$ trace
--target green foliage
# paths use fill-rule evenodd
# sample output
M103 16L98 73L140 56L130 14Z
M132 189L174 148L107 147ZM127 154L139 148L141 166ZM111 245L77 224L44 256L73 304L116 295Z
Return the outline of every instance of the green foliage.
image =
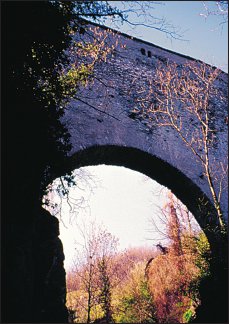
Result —
M204 232L201 232L195 236L184 233L182 237L182 247L186 254L193 255L193 261L194 263L198 268L200 272L199 276L199 280L195 283L198 284L198 281L210 275L209 268L209 263L211 259L211 256L210 245Z
M152 296L151 296L147 286L147 282L144 280L139 282L139 290L137 293L132 291L129 295L125 295L122 297L120 297L120 300L117 313L115 313L114 318L116 322L121 323L145 323L143 322L151 323L155 323L154 308L152 300Z
M96 44L90 41L82 49L82 43L74 42L72 36L80 31L83 17L89 17L95 20L104 16L113 15L121 16L118 10L107 2L99 1L43 1L39 2L4 2L3 9L4 38L5 42L4 50L5 60L4 72L6 79L6 92L7 132L8 146L15 149L7 152L7 164L12 173L9 182L9 187L15 188L15 197L18 190L14 183L16 176L19 183L26 183L25 189L37 186L41 201L46 186L51 179L62 174L62 167L71 148L68 131L59 120L63 114L63 108L71 97L76 92L79 85L85 86L88 78L92 77L95 60L84 64L73 65L73 58L76 53L92 58L94 53L98 53L98 46L101 37ZM24 197L30 195L32 191L28 190L18 200L22 202ZM100 46L100 59L104 59L103 52ZM14 162L15 156L18 157L17 168ZM63 178L67 181L71 178L70 174ZM65 49L75 49L72 53Z
M93 304L91 310L91 320L92 322L103 318L110 322L111 321L118 323L132 323L155 322L154 315L154 308L152 299L145 276L145 266L148 259L152 254L148 249L141 248L139 249L132 249L125 251L125 253L112 254L109 263L109 272L102 259L98 259L98 264L93 267L96 271L95 279ZM76 323L81 323L87 321L87 293L83 282L88 275L83 267L80 272L73 273L67 277L68 290L67 299L67 304L68 308L75 309L77 316L75 320Z
M130 271L127 279L122 285L118 287L118 292L116 292L115 297L117 300L114 307L114 318L115 322L126 323L140 323L147 322L151 323L155 322L153 301L148 286L146 279L144 275L145 263L141 262L142 263L136 263Z
M194 312L190 309L189 309L186 311L185 312L183 316L183 319L184 323L189 323L194 316Z
M203 233L193 236L184 232L181 236L182 255L177 256L172 249L167 255L157 255L150 264L149 269L145 274L145 268L149 256L144 260L139 259L137 249L132 255L130 250L128 258L128 251L123 255L124 259L120 259L121 255L111 255L112 265L115 269L116 277L111 277L112 268L108 273L102 259L99 259L97 281L97 293L95 293L95 302L91 310L91 321L101 318L105 318L106 313L106 309L105 305L108 305L108 309L112 315L112 320L117 323L135 323L178 322L187 323L191 321L195 318L197 306L200 304L199 287L201 280L207 276L209 272L207 258L210 252L208 241ZM68 305L76 309L78 316L74 322L81 322L85 319L87 314L86 307L86 292L80 287L74 294L68 293ZM117 267L121 270L119 274ZM84 276L86 272L82 269ZM145 254L142 250L140 254ZM83 305L83 295L85 303ZM122 268L119 266L121 261ZM103 285L98 284L101 281Z
M200 278L201 280L206 277L210 275L210 271L209 264L211 256L210 246L206 236L202 231L197 238L196 245L197 243L197 253L196 264L200 270L201 271L200 276Z

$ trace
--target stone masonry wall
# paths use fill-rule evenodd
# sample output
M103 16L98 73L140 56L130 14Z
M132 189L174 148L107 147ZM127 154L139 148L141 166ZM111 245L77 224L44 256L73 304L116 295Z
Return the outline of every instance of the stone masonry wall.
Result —
M73 146L70 156L84 149L94 146L113 145L136 148L159 158L173 166L183 173L211 199L211 195L207 181L203 176L202 166L198 163L192 153L185 145L173 129L155 126L151 128L147 121L132 113L136 105L135 99L138 95L139 90L143 87L147 89L149 77L154 77L155 68L159 62L163 64L162 67L166 69L166 64L174 62L182 68L184 63L193 62L192 58L160 48L152 44L121 34L118 39L118 44L113 55L104 62L99 64L96 69L94 83L76 92L77 96L83 98L88 105L73 99L66 110L63 120L71 135L71 141ZM211 108L214 119L217 139L214 154L216 160L224 159L227 155L227 107L218 102L216 97L215 102ZM222 72L217 85L221 92L222 96L227 96L227 75ZM223 190L221 199L224 212L227 216L227 191ZM190 120L186 120L187 127L195 127ZM110 42L114 43L114 36L110 36ZM89 28L96 28L92 24Z

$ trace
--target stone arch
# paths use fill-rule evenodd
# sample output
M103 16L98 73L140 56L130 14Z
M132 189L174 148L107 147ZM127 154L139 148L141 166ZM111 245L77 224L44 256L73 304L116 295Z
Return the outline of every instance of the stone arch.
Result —
M60 165L53 178L53 180L69 172L81 167L103 164L121 166L140 172L146 175L161 184L169 188L187 207L193 214L195 218L206 235L210 244L213 259L217 258L221 247L221 241L218 242L217 236L215 232L211 230L217 222L217 216L213 206L208 198L194 182L183 173L167 162L149 153L134 147L115 145L93 145L77 151L68 157L64 165ZM227 303L226 274L225 269L220 263L215 266L214 263L210 265L212 275L201 283L199 290L203 307L197 310L197 320L206 322L214 318L216 323L220 317L223 322L226 317ZM220 301L219 306L215 310L215 296L218 296ZM200 197L206 203L200 209ZM207 217L208 213L211 215L211 218Z
M170 189L177 197L181 201L185 204L195 217L198 223L208 237L209 242L214 244L211 235L208 231L209 225L213 225L217 223L217 217L213 206L207 197L196 184L193 183L187 176L170 164L155 156L136 148L112 145L94 145L77 152L67 159L65 165L61 166L55 176L55 178L81 167L103 164L108 165L122 166L144 174L164 186Z

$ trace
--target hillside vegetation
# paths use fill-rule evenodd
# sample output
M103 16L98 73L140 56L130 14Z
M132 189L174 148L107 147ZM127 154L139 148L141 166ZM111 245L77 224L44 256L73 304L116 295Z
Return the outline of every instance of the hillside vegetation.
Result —
M188 212L180 208L171 196L170 200L164 209L167 216L167 225L166 232L169 244L165 248L160 244L151 248L142 247L130 248L124 251L117 251L117 239L105 230L99 229L93 226L89 236L85 236L84 251L79 256L67 277L67 306L69 310L69 321L76 323L187 323L195 318L196 309L202 304L198 289L201 281L209 276L210 247L206 237L203 232L195 232L190 226Z

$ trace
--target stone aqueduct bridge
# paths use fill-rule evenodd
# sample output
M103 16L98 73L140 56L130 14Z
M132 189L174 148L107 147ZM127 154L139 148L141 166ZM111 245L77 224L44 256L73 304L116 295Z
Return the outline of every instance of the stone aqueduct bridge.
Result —
M118 43L114 55L105 62L100 63L95 72L95 83L85 89L81 89L79 98L88 104L73 100L66 110L63 120L71 136L72 149L69 158L69 163L63 170L68 171L83 166L101 164L120 165L143 173L171 189L176 195L194 214L202 228L206 225L203 215L206 211L200 211L199 204L199 198L205 195L211 200L211 196L207 181L203 175L203 170L201 164L196 159L191 151L185 145L173 129L155 126L150 132L146 120L134 116L132 112L137 94L138 89L142 86L147 87L147 79L154 76L155 68L159 62L164 64L166 70L166 62L174 62L180 65L194 60L192 58L164 49L149 43L120 33ZM214 105L211 109L216 121L217 139L214 154L214 158L222 160L227 156L227 127L226 120L227 106ZM217 86L223 90L226 97L227 87L227 74L222 72ZM224 215L227 215L227 193L225 189L222 193L222 204ZM195 127L187 119L188 127ZM92 28L98 28L95 24L87 26ZM107 31L104 27L100 29Z
M201 167L173 130L155 126L150 130L145 120L133 115L133 109L138 88L147 86L147 79L154 76L155 67L158 62L175 62L181 66L186 62L193 59L169 51L143 41L121 34L114 56L97 66L95 77L95 83L78 93L81 100L72 101L65 111L63 120L71 135L72 148L67 163L56 170L55 178L82 166L101 164L120 165L144 173L172 190L182 202L186 204L204 229L204 212L199 211L199 198L204 194L210 199L209 189ZM47 323L66 323L68 314L65 304L66 291L65 272L63 265L64 256L61 242L59 238L58 220L40 206L32 206L33 199L31 201L31 211L26 204L30 201L25 199L26 208L21 207L14 203L12 196L8 197L11 214L3 219L9 223L8 232L13 234L7 236L7 262L4 267L5 271L4 290L3 300L6 305L5 316L5 322L12 323L20 322ZM211 109L215 119L215 125L217 138L214 157L221 160L227 156L227 127L225 120L227 111L226 107L216 105ZM227 305L222 305L222 301L227 302L227 291L223 294L218 284L214 282L213 293L207 293L213 300L204 302L207 310L205 314L211 315L210 310L215 313L216 318L215 322L227 322L218 320L220 315L227 310ZM227 75L222 73L217 86L226 94L227 84ZM227 192L222 192L222 199L223 211L227 216ZM19 194L18 202L22 196L24 184L22 180L17 186ZM26 161L23 170L27 171L27 156L18 157L21 166L22 162ZM31 175L27 172L20 177L29 183ZM10 165L18 167L14 155ZM33 193L29 188L26 192L33 198ZM120 44L126 44L125 50ZM227 289L227 283L222 285ZM21 172L20 168L15 169Z

